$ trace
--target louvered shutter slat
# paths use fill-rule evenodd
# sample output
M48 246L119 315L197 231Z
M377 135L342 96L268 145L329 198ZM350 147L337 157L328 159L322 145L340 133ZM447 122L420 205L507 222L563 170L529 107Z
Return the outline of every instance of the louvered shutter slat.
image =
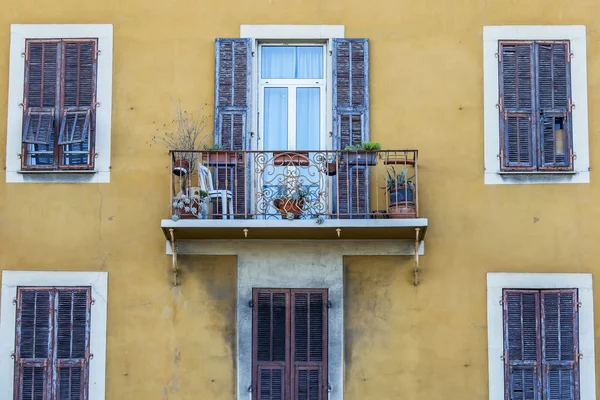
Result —
M544 368L544 383L545 399L554 400L573 400L578 398L577 387L575 383L577 379L579 361L577 357L578 340L577 290L562 290L558 291L542 291L542 353Z
M58 377L57 381L58 385L58 400L79 400L83 399L84 392L83 381L83 369L81 365L71 366L61 366L58 367Z
M370 137L369 126L369 52L368 39L333 39L333 142L334 148L343 150L346 146L358 144L362 141L369 141ZM336 179L338 202L333 202L341 218L347 218L352 214L367 214L369 210L369 202L366 184L368 171L362 166L351 167L356 171L350 178L351 173L347 164L341 164ZM351 193L352 187L357 188L358 192Z
M534 169L536 153L535 151L534 119L534 95L535 91L533 68L533 43L524 42L523 44L505 43L500 43L500 102L501 138L504 160L503 168L516 169Z
M46 373L44 367L22 366L20 374L21 379L20 384L20 389L19 400L46 400L47 398L45 389L46 385Z

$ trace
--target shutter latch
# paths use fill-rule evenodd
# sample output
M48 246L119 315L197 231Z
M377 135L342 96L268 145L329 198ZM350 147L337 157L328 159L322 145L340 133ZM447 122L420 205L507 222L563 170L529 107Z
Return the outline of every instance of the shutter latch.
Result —
M252 385L252 384L248 386L248 392L251 393L252 393L253 390Z
M251 308L253 307L253 301L251 300L249 301L248 302L248 307Z

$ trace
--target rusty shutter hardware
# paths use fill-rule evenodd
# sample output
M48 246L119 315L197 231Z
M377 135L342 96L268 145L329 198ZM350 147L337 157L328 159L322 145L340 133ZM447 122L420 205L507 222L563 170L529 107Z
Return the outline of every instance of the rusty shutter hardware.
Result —
M25 83L23 107L24 113L22 145L22 169L93 169L94 157L97 61L97 39L74 39L66 40L55 39L51 40L26 40Z
M572 144L572 133L570 88L569 41L500 41L499 46L499 96L501 169L507 171L564 170L573 169Z
M15 361L15 400L39 399L46 400L54 399L86 400L88 396L88 375L90 336L90 288L18 288L17 300L16 348Z
M369 140L370 136L369 129L369 52L368 39L333 39L333 50L332 54L333 64L333 148L343 150L346 146L358 144ZM368 196L365 191L368 186L369 173L367 168L363 166L350 166L343 164L339 168L336 178L337 182L338 194L335 212L340 213L339 218L349 218L350 214L366 214L369 210Z
M218 38L215 42L215 95L214 99L215 111L214 143L222 146L224 150L240 151L250 149L250 120L249 115L250 107L251 69L251 39L246 38L238 39ZM243 215L247 213L250 196L246 196L246 182L249 182L249 177L244 174L251 169L241 164L234 167L225 166L216 168L214 175L216 190L231 190L235 207L234 214ZM218 203L216 213L223 213Z
M556 399L579 400L578 326L577 289L547 290L518 290L506 289L503 293L504 333L505 395L505 399L529 399L533 400Z
M253 348L253 380L252 395L254 400L325 400L327 396L327 289L253 289L253 334L252 338Z

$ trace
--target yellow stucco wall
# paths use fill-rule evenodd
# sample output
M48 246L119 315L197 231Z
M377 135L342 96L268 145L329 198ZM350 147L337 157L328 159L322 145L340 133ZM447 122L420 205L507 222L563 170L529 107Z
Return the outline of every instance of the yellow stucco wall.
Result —
M439 0L433 1L282 0L156 1L108 0L97 2L32 0L27 2L6 1L0 14L0 165L5 165L9 30L12 23L110 23L114 25L112 163L111 184L7 184L0 172L0 269L109 271L107 400L233 399L235 390L235 311L236 259L199 257L183 259L182 286L173 289L159 219L167 217L169 170L165 151L147 144L159 125L171 120L172 97L192 110L213 101L213 45L215 37L238 37L240 24L344 24L347 37L369 37L371 53L371 136L386 148L419 148L421 213L430 219L421 287L412 287L411 260L383 257L348 257L345 261L345 357L345 399L481 399L487 396L486 272L592 272L597 287L600 256L600 208L595 207L600 189L592 169L592 184L483 186L483 105L482 26L487 25L530 24L586 24L591 166L600 161L596 144L600 128L600 59L599 2L594 0L564 1ZM596 296L596 309L600 310L600 296Z

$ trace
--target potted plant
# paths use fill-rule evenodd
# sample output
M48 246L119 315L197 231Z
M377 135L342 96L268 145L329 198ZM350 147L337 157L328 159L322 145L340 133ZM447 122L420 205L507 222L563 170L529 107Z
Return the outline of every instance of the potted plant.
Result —
M337 173L337 158L336 154L328 154L327 156L326 167L326 171L325 171L328 176L335 176Z
M209 166L234 166L238 163L243 163L245 158L244 153L237 151L225 149L221 144L215 144L211 146L204 145L204 150L207 151L202 153L202 161L204 165Z
M377 151L381 150L381 144L378 142L362 142L358 144L346 146L343 150L347 151L346 155L346 160L348 165L375 166L376 164Z
M310 162L309 157L309 153L306 151L279 151L277 152L273 152L273 164L276 166L308 166Z
M416 218L416 208L414 202L414 185L412 181L413 177L407 177L407 168L403 167L399 173L393 167L387 171L386 189L389 194L389 205L388 212L391 218Z
M180 193L172 198L172 215L171 219L175 221L182 219L204 219L207 217L208 211L207 199L208 193L201 190L196 190L195 193L190 196Z
M286 190L283 195L273 200L273 204L277 210L282 214L282 218L293 219L299 219L302 214L307 196L309 191L305 188L300 186L290 190Z
M196 115L183 110L180 102L175 105L175 118L172 122L175 127L169 127L163 123L163 136L154 136L151 141L154 144L160 143L169 149L173 151L173 173L178 176L182 177L193 174L198 157L196 153L204 143L210 133L203 133L209 122L209 116L201 114L204 108L204 105Z

